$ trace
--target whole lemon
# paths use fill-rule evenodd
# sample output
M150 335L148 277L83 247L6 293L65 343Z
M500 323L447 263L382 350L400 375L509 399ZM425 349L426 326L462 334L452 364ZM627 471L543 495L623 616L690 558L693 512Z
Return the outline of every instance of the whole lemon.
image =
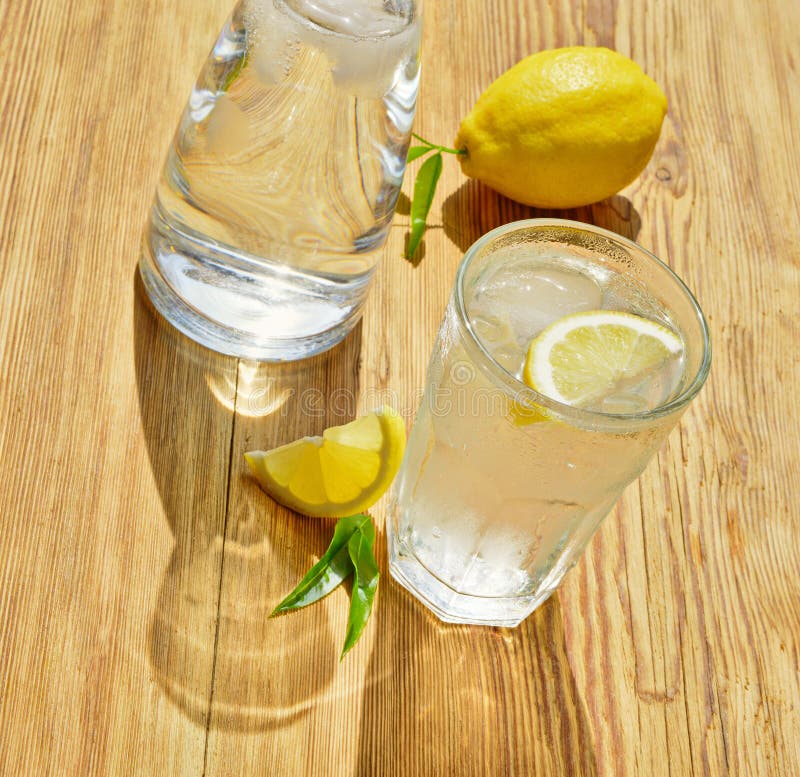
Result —
M539 52L519 62L490 85L461 124L455 142L463 172L519 202L543 208L565 208L590 204L616 193L640 174L652 155L667 108L667 99L657 84L632 60L604 47L570 47Z

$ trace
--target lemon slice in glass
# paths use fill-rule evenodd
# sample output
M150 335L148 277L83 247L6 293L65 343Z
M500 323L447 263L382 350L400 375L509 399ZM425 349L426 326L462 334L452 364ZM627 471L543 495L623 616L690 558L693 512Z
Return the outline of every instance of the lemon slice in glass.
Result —
M659 323L623 311L601 310L584 312L563 317L542 331L530 344L523 372L524 382L538 392L563 403L578 407L586 407L612 394L622 385L658 378L663 367L682 355L683 342L676 333Z
M311 516L343 517L364 511L373 505L389 487L401 464L406 438L404 421L393 409L385 406L347 424L326 429L321 436L307 437L269 451L251 451L244 454L252 472L264 490L278 502L300 513Z

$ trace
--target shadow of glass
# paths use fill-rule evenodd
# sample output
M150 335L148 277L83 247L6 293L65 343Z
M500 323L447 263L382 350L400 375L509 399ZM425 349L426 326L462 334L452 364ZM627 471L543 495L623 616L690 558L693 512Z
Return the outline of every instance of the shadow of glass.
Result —
M403 777L456 774L461 777L508 774L597 775L597 768L588 716L569 664L558 594L554 595L516 629L447 625L386 576L384 583L374 645L368 669L361 722L358 763L352 777L371 777L387 774Z
M482 235L501 225L518 220L534 218L564 218L591 224L607 229L632 240L636 239L641 227L641 218L630 201L624 196L616 195L591 205L573 209L549 210L534 208L517 203L501 195L479 181L469 179L445 200L442 207L442 217L445 233L464 252Z
M252 448L269 448L354 418L357 395L360 325L336 349L299 363L269 364L240 361L211 352L178 333L153 310L136 272L134 312L136 370L141 415L151 466L174 542L171 558L163 577L148 629L148 655L156 680L167 696L194 722L207 728L250 731L282 726L307 712L334 676L338 651L324 607L294 615L290 625L285 618L269 619L272 608L291 589L328 545L331 529L327 522L309 521L272 502L250 477L241 453Z

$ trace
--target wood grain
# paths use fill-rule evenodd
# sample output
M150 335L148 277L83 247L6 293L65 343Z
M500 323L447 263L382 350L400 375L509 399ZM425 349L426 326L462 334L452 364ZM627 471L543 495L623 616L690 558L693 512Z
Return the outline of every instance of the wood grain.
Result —
M444 626L388 579L382 528L378 540L383 579L374 616L362 641L340 665L347 592L339 591L309 611L271 620L266 614L326 546L331 528L276 507L247 477L241 453L313 433L390 400L411 422L435 334L461 253L481 234L500 223L541 213L503 199L446 163L419 263L401 260L409 219L400 207L362 324L333 352L296 365L260 365L213 355L174 332L152 311L135 276L142 227L166 146L200 63L230 9L225 1L106 2L0 2L0 354L0 623L0 775L10 775L387 775L800 775L800 497L795 486L800 440L800 324L800 198L795 180L800 169L800 5L776 0L691 3L444 0L426 5L423 78L416 130L446 143L485 86L518 59L541 48L580 43L612 46L636 59L666 90L671 108L653 160L639 180L613 199L563 214L632 236L669 262L697 294L713 328L714 366L707 386L641 479L630 487L559 592L516 630Z

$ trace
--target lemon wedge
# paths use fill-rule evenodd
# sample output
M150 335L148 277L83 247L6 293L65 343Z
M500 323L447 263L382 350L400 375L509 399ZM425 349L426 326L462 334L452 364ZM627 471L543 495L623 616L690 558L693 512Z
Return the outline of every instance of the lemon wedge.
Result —
M601 310L577 313L561 318L542 331L529 345L523 373L525 383L539 392L560 402L578 407L584 407L612 394L621 385L658 378L662 367L681 355L684 343L677 334L662 324L623 311Z
M262 488L278 502L300 513L311 516L343 517L364 511L373 505L387 490L399 469L405 446L405 426L401 417L390 406L383 407L347 424L326 429L321 436L307 437L268 451L250 451L243 455Z

